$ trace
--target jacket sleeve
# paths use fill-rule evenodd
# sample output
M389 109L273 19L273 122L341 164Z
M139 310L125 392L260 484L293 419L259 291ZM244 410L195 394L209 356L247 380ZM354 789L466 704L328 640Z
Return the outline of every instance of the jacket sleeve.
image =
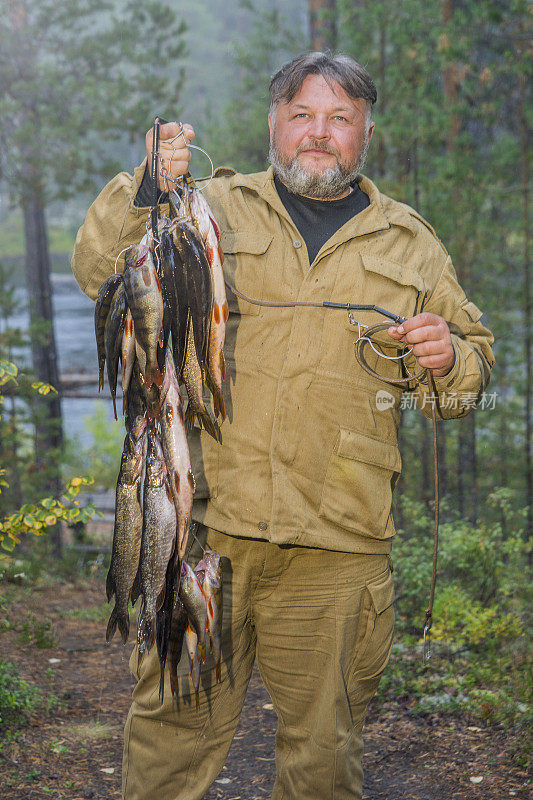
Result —
M447 375L433 378L434 386L419 386L417 390L417 404L426 417L431 417L431 405L436 404L437 416L445 419L460 418L466 415L480 399L488 384L494 359L491 347L494 340L492 333L481 323L482 313L466 296L458 281L449 255L433 291L423 310L443 317L449 326L456 359L451 370Z
M88 210L85 220L76 237L71 264L74 275L80 287L91 299L95 300L100 286L113 273L116 264L117 271L122 271L124 259L117 259L119 253L130 245L139 242L145 232L149 209L135 206L134 201L144 173L145 161L135 171L133 176L124 172L120 173L106 185Z

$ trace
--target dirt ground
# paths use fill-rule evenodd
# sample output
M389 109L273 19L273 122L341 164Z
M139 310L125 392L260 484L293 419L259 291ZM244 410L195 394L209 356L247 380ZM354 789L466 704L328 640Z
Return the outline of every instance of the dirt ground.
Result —
M116 639L105 645L104 585L102 579L87 582L50 587L30 595L22 590L9 599L7 616L16 629L32 611L37 619L50 618L56 639L53 648L42 649L21 642L20 630L10 629L0 634L0 656L16 665L20 676L59 697L60 704L49 716L39 712L23 730L20 739L0 750L0 800L109 800L120 797L122 730L129 705L132 679L127 666L131 646L123 647ZM365 774L365 800L505 800L530 797L527 773L510 763L510 745L503 730L447 717L410 715L408 707L371 705L366 727ZM262 800L270 797L275 775L273 752L277 719L258 672L254 671L241 720L226 764L204 800Z

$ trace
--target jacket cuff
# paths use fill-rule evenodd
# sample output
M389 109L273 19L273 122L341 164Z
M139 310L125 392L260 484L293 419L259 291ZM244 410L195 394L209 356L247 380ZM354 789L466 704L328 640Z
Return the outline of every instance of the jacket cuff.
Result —
M459 418L464 416L475 407L485 386L479 358L475 350L468 342L452 333L452 342L455 354L455 361L453 367L447 375L433 378L433 384L438 396L438 410L444 419ZM420 408L427 417L431 415L430 407L436 403L433 387L420 386L419 391Z

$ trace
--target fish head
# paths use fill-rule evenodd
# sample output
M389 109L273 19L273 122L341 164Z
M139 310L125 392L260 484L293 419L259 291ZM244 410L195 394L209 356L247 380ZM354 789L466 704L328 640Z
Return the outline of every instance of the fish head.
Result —
M150 253L149 248L147 244L135 244L137 245L132 245L125 251L125 266L130 269L140 269L145 263Z

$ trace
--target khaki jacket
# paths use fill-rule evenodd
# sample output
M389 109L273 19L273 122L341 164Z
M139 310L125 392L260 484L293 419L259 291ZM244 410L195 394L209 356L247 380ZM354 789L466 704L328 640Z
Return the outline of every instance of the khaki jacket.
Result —
M392 492L402 467L397 441L402 391L365 373L353 354L360 323L370 325L383 320L376 312L356 313L322 308L258 306L227 292L230 310L225 345L227 372L224 389L227 417L222 426L222 446L196 428L190 438L191 457L197 482L194 517L211 527L229 534L350 552L389 553L394 530L391 510ZM221 229L227 282L252 299L271 302L330 301L375 304L408 318L424 310L444 317L450 326L456 359L450 374L435 380L443 417L463 417L486 386L493 361L491 333L480 323L481 313L461 289L448 254L431 227L414 210L381 194L371 181L363 177L360 184L371 204L327 240L311 265L299 233L276 192L272 170L244 176L222 168L205 193ZM112 272L118 252L144 235L148 211L132 205L145 168L143 163L132 176L122 173L107 185L91 207L76 240L71 267L82 289L94 299L101 284ZM398 377L398 364L369 353L368 364L382 374ZM418 404L429 417L432 397L419 386ZM470 402L447 405L445 396L470 398ZM376 394L385 390L390 404L377 402Z

